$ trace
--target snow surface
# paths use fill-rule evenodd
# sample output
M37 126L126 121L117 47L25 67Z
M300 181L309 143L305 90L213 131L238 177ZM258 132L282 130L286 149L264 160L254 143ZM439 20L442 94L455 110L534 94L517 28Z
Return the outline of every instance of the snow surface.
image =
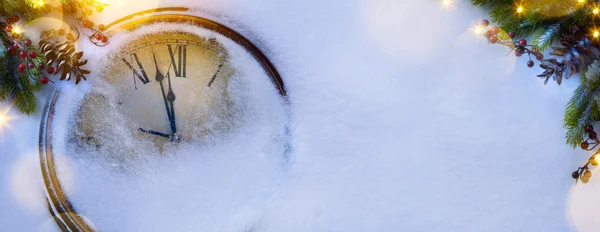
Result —
M213 174L223 177L225 186L240 180L236 174L251 173L245 180L257 180L239 186L244 191L221 195L226 189L207 193L211 211L202 215L174 211L158 215L162 207L191 204L188 198L172 199L140 205L141 209L122 209L128 212L145 211L143 216L127 214L112 226L128 231L154 228L144 222L159 226L162 220L192 221L204 231L243 231L251 227L256 231L574 231L594 231L600 223L594 216L599 180L592 179L590 185L574 187L569 174L590 155L565 145L561 120L564 106L578 81L573 79L559 87L552 83L546 86L534 76L538 70L525 67L525 60L503 55L508 51L502 46L491 46L471 34L469 28L485 16L485 11L472 7L468 1L457 2L448 10L437 1L398 1L386 0L326 1L224 0L124 1L123 5L114 4L99 21L108 22L115 19L111 13L122 15L159 6L190 6L198 8L247 35L264 49L282 74L289 94L293 153L284 171L272 168L263 173L257 172L256 165L232 174L219 169L239 166L242 161L232 157L214 162ZM40 115L31 117L21 116L0 134L0 230L5 231L53 231L57 229L46 208L39 169L37 144ZM186 182L157 181L173 189L185 187L195 192L199 188ZM49 90L40 93L40 113ZM169 173L174 177L187 175L186 170ZM101 50L85 46L88 55ZM8 114L17 116L18 112L13 107Z

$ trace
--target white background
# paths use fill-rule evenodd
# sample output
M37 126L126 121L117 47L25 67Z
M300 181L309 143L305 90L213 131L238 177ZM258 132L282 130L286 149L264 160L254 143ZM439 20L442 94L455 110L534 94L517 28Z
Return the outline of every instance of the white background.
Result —
M98 21L105 23L135 11L162 6L192 6L224 16L223 23L234 22L270 56L284 78L292 105L293 161L290 172L295 173L287 188L263 214L261 229L271 231L575 231L576 226L583 231L594 231L598 222L594 217L594 207L586 203L595 196L591 186L586 193L570 195L576 189L569 174L583 163L588 153L565 146L562 124L563 108L579 80L573 78L559 87L551 82L546 86L534 75L541 70L526 68L526 57L505 56L508 48L491 45L471 33L470 28L486 16L485 10L472 7L470 1L456 2L448 10L435 0L359 0L351 1L289 0L269 0L171 1L163 3L124 1L124 5L113 4ZM13 107L8 114L19 118L3 130L0 140L0 230L5 231L51 231L56 229L46 208L39 169L37 144L40 114L29 117L20 114ZM39 113L49 91L40 92Z

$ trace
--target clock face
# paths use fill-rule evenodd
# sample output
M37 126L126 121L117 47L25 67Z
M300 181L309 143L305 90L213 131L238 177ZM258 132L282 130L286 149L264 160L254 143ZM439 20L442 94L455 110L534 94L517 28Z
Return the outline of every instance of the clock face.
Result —
M248 40L236 32L213 21L193 16L181 15L161 15L137 19L144 24L158 23L144 28L138 28L138 23L126 23L123 27L128 29L119 37L113 37L113 41L121 41L108 53L90 60L102 69L92 71L97 74L86 88L66 88L58 90L48 102L40 132L40 158L49 206L56 222L63 230L82 231L148 231L155 230L197 231L209 228L233 228L242 231L261 219L257 213L274 192L290 152L287 105L282 81L274 67L262 52ZM223 218L245 219L234 225ZM182 18L188 19L200 27L181 22ZM170 220L161 220L165 215L169 215ZM176 23L160 24L170 20Z
M129 43L115 57L104 73L104 82L98 84L95 91L86 95L76 115L76 125L72 134L72 140L76 142L76 148L94 155L105 157L116 165L124 165L130 162L137 162L136 158L142 154L163 154L176 151L181 144L194 143L205 141L210 137L230 131L233 126L236 112L229 92L229 84L232 76L236 72L228 60L227 50L214 39L207 39L185 33L159 33L141 37Z

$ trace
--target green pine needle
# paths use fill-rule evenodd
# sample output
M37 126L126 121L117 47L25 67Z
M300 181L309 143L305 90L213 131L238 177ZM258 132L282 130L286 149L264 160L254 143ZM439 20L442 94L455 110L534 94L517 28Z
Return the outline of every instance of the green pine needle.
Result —
M569 102L567 103L563 120L563 125L566 130L566 142L574 148L576 148L584 139L586 134L583 128L587 125L591 125L599 119L600 119L600 109L598 105L600 98L600 62L596 61L590 65L588 70L586 73L582 73L580 85L576 88Z

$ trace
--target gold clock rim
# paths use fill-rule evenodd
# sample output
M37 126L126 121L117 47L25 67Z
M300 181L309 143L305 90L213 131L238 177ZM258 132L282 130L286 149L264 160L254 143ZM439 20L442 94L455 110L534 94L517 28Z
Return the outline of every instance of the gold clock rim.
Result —
M147 24L151 24L163 22L174 23L186 23L213 31L232 40L249 52L260 64L269 76L287 105L287 94L284 83L279 73L275 67L265 54L255 45L248 39L236 31L226 26L215 21L197 16L171 12L187 12L189 8L173 7L168 8L157 8L136 13L126 16L107 25L107 31L108 35L133 30ZM62 231L95 231L90 221L79 215L70 202L65 193L54 169L54 157L52 151L50 130L55 108L54 107L60 95L60 90L58 87L49 98L44 109L40 126L39 142L40 164L45 186L45 191L49 210L55 221ZM165 14L152 15L152 13L169 12Z

